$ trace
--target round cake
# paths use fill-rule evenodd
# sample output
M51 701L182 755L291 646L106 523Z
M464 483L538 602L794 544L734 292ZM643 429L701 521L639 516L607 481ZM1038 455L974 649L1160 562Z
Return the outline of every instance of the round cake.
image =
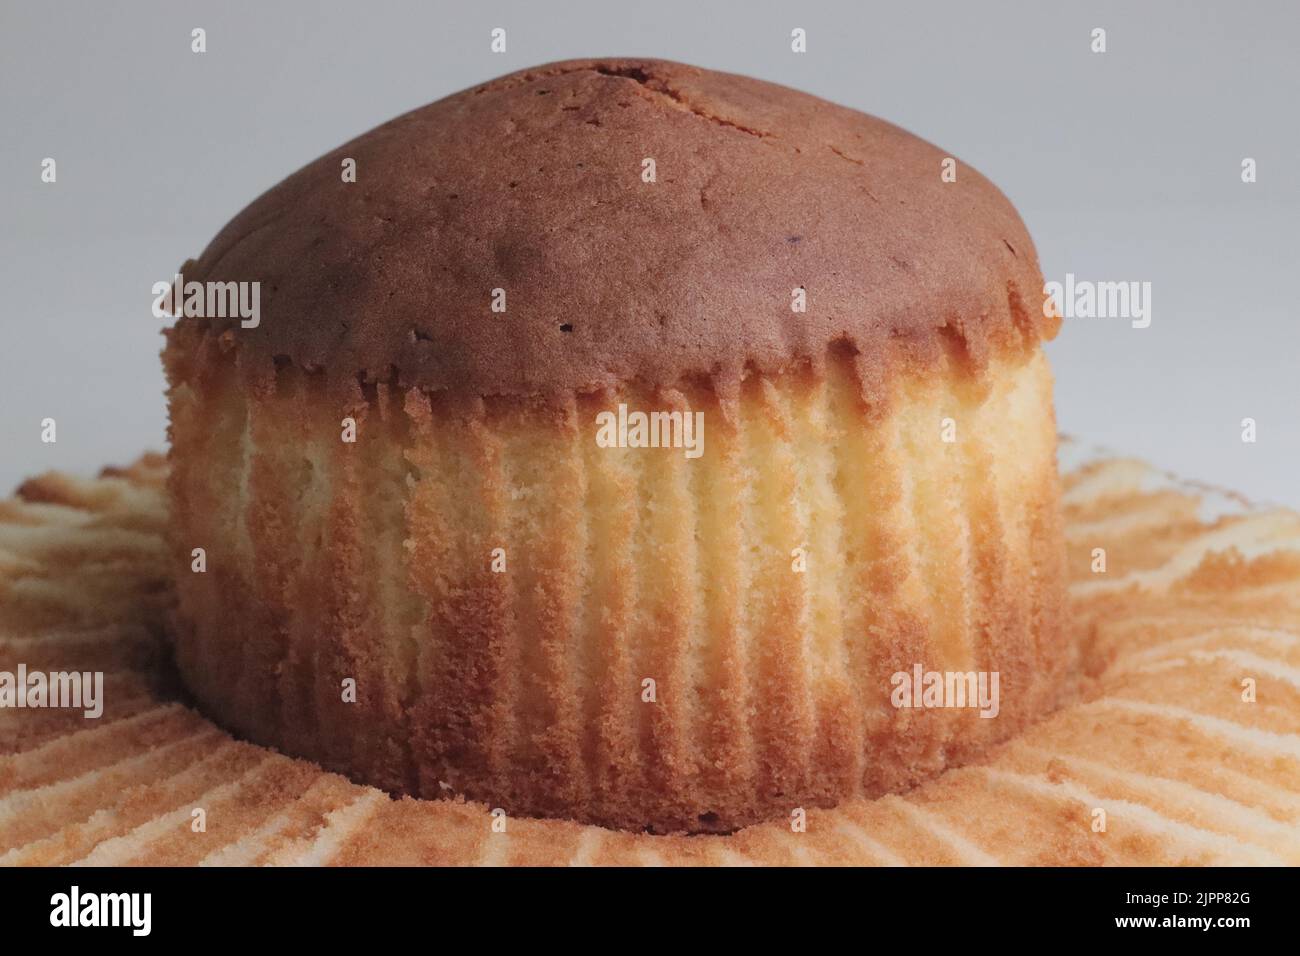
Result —
M185 288L252 290L253 313L185 307L167 335L176 664L199 707L237 733L398 794L478 799L511 815L546 816L652 832L721 831L907 787L1010 736L1054 707L1075 657L1062 629L1064 566L1050 372L1041 347L1057 325L1041 308L1042 280L1032 242L1008 200L978 172L889 123L777 85L657 60L589 60L532 68L462 92L392 120L304 167L246 207L182 273Z

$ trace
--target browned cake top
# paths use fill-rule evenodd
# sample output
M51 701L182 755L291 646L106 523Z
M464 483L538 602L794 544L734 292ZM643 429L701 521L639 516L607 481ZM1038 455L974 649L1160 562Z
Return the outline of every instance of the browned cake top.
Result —
M492 395L583 390L632 380L659 386L702 375L735 380L748 365L770 372L822 354L840 339L870 358L891 335L927 345L949 337L977 357L1001 337L1033 343L1054 331L1037 306L1042 281L1032 241L1008 200L983 176L959 163L955 183L940 178L944 152L884 121L778 85L658 60L567 61L515 73L404 114L318 159L265 193L228 224L185 272L185 280L260 281L261 325L243 330L237 320L205 319L217 332L232 327L244 346L312 368L430 388ZM791 310L794 288L806 289L806 313ZM356 161L356 183L340 175L345 157ZM505 313L492 311L493 289L505 290ZM655 182L643 178L646 158L655 160Z

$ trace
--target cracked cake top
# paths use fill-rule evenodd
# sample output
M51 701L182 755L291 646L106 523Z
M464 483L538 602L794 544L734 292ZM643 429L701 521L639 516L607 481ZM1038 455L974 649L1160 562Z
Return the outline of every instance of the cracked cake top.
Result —
M866 367L892 338L919 360L953 347L978 364L997 342L1032 347L1056 329L1040 309L1042 280L1033 245L1013 207L990 181L958 161L952 183L941 176L945 152L878 118L774 84L659 60L603 59L556 63L511 74L401 115L314 161L256 199L221 231L197 260L181 267L187 281L260 281L261 323L240 329L237 319L181 318L218 334L232 328L235 341L255 355L373 381L482 395L529 395L591 390L633 381L658 388L705 376L721 387L738 381L750 369L772 372L821 358L837 342L857 353ZM348 159L355 162L355 182L342 173ZM794 310L800 289L807 311Z

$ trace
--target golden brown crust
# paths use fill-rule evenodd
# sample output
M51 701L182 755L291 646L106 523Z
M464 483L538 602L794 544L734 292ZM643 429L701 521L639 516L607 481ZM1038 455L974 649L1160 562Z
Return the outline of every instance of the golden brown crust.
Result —
M540 815L656 832L734 829L804 808L903 789L981 751L1050 711L1073 658L1060 621L1063 580L1049 377L1044 356L1011 353L974 374L961 356L924 375L898 363L883 406L865 406L855 357L841 350L803 372L747 378L733 400L702 382L684 389L470 400L281 369L209 336L181 328L170 335L173 534L180 602L176 648L181 672L205 710L234 731L394 792L486 800L514 815ZM623 403L632 408L702 411L706 425L702 457L690 461L681 450L598 448L596 416ZM924 670L999 672L1001 703L994 719L967 710L898 710L889 704L892 674ZM341 442L342 416L356 419L357 442ZM189 571L193 548L207 549L207 571ZM342 681L356 680L357 702L342 701ZM493 549L504 549L505 573L492 571ZM807 553L808 571L793 570L794 549ZM944 442L943 417L951 417L957 441ZM643 700L644 680L654 680L654 701Z
M387 798L302 762L231 740L158 686L163 661L139 656L168 601L159 468L130 469L148 480L111 477L93 481L46 475L34 500L0 501L0 667L96 667L119 661L101 722L66 711L0 710L0 865L49 865L85 860L107 864L562 865L891 865L1109 865L1300 864L1300 695L1293 681L1300 654L1300 517L1288 510L1198 521L1199 492L1143 490L1154 474L1136 462L1108 462L1066 476L1064 497L1070 555L1105 546L1114 570L1101 576L1072 562L1071 630L1085 649L1086 681L1076 701L983 759L905 794L810 811L805 833L777 820L726 836L682 837L633 834L564 822L507 818L503 831L484 804ZM190 810L209 808L207 833L192 832ZM1258 682L1255 702L1242 700L1242 678ZM1106 829L1096 829L1097 810L1106 811Z
M556 63L512 74L408 113L332 151L280 183L241 212L184 271L187 280L261 282L261 325L240 329L237 320L183 319L181 324L231 332L260 355L375 382L480 395L565 393L626 385L667 388L700 374L736 386L749 366L773 374L823 356L834 341L848 344L870 367L892 338L908 340L916 357L933 364L943 347L956 344L978 364L998 347L1033 346L1056 328L1038 306L1042 281L1033 245L1009 201L977 171L960 164L951 183L942 177L945 152L881 120L781 86L664 61L604 59ZM807 312L791 311L794 288L807 290ZM506 292L506 313L490 311L494 288ZM356 182L343 182L341 163L356 160ZM656 162L656 182L641 179L646 158Z

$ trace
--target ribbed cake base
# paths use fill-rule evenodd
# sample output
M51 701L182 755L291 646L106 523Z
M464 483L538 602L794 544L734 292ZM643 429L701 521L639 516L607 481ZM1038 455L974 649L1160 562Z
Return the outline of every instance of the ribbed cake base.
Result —
M834 350L819 367L748 379L725 395L707 382L651 393L633 389L539 400L504 398L461 400L385 384L338 383L293 367L251 367L211 336L175 332L169 343L172 528L179 599L175 647L182 678L205 710L233 731L394 792L479 799L512 815L550 816L641 831L725 830L909 786L1006 738L1051 709L1073 658L1061 624L1064 575L1050 373L1041 351L997 357L977 372L952 358L922 372L900 362L868 401L854 355ZM602 414L625 411L703 412L702 453L691 458L683 448L605 447L598 439ZM901 687L920 688L923 674L969 675L995 702L899 707ZM355 441L343 441L345 417L355 421Z

